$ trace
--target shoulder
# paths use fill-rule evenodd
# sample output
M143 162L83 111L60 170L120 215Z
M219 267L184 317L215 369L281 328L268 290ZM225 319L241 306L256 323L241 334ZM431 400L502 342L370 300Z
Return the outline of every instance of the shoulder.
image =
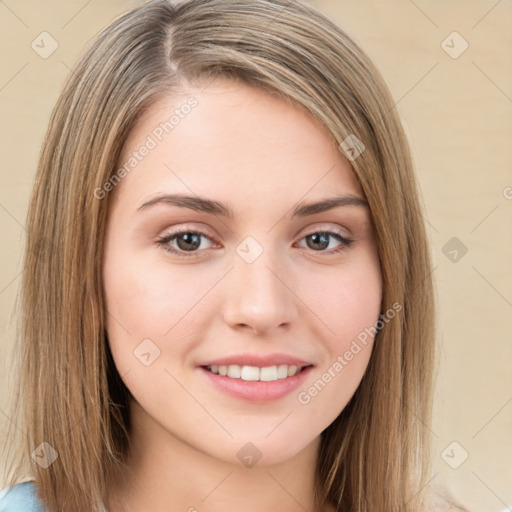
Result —
M0 490L0 512L47 512L47 510L44 506L38 495L35 483L33 480L28 480ZM102 508L101 512L108 512L102 503Z
M45 510L37 494L37 493L34 481L26 481L1 490L0 491L0 512L45 512Z

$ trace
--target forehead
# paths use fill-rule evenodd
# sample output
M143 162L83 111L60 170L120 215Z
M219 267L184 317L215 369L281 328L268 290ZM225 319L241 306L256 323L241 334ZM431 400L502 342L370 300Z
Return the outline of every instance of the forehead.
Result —
M213 193L233 202L266 197L299 199L306 194L347 193L363 195L357 180L348 162L339 151L335 140L325 127L304 109L296 107L283 99L258 89L227 80L217 80L204 89L191 87L176 94L163 97L142 115L126 141L118 165L128 170L115 192L132 201L160 192L175 191L209 195Z

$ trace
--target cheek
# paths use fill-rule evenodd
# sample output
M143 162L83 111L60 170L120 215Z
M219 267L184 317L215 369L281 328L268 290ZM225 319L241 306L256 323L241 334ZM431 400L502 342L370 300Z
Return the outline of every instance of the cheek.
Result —
M314 312L321 320L322 341L327 353L318 372L301 388L296 400L307 409L308 414L327 424L333 421L347 404L359 385L368 365L372 350L376 325L380 314L382 291L381 275L378 260L374 253L367 253L359 258L357 264L348 265L344 268L340 267L340 273L315 280L317 285L309 295L308 301L314 305Z
M126 262L122 265L111 265L107 259L104 275L104 283L109 329L116 331L120 329L134 338L141 336L159 336L169 329L174 315L165 299L171 292L163 282L152 278L147 272L142 265L132 264Z
M308 294L308 304L312 304L312 310L324 324L325 340L331 352L338 353L345 350L348 343L366 329L376 324L380 313L382 293L382 285L380 269L378 261L374 253L362 253L355 259L345 266L340 266L339 271L315 276L315 283L305 283Z
M105 257L103 279L107 313L107 328L111 350L120 371L129 369L140 351L148 349L158 355L156 366L164 364L172 368L182 361L195 342L194 337L202 328L201 323L206 324L208 317L205 304L201 299L204 294L215 282L216 276L188 272L183 268L175 269L171 272L154 258L154 253L149 251L145 254L129 257L116 254L117 244ZM170 344L169 339L177 341Z
M106 255L103 279L107 313L107 328L109 344L113 359L118 372L132 394L139 403L152 404L156 410L163 410L169 407L164 401L169 397L166 393L155 394L155 390L173 390L173 381L164 370L168 370L174 375L179 375L193 340L190 336L193 330L190 323L199 321L192 305L198 301L193 287L188 287L179 282L178 273L173 276L162 274L161 269L142 255L122 260L112 251ZM181 394L177 393L175 399L178 404ZM172 337L173 343L169 342Z
M162 272L157 262L155 262L152 249L141 253L132 250L122 255L118 248L129 244L114 241L111 247L106 253L104 264L103 278L107 307L109 314L109 323L113 328L120 327L134 336L163 336L183 313L182 311L187 303L187 292L194 289L193 287L184 287L178 278L179 274L175 272L174 276ZM175 300L178 295L181 300Z

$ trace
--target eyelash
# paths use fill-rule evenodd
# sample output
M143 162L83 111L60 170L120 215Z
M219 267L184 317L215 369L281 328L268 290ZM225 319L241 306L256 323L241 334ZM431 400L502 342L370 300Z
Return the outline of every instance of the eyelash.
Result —
M188 229L178 231L165 235L158 239L157 239L155 243L166 251L178 257L187 258L194 257L193 255L201 251L198 250L188 251L178 250L169 246L169 243L178 237L183 234L189 234L198 235L213 241L209 236L201 232ZM343 252L350 247L355 240L348 238L340 233L334 231L318 230L307 234L299 240L302 240L309 236L317 234L320 235L330 235L341 243L338 247L329 251L314 251L312 252L323 253L331 255Z

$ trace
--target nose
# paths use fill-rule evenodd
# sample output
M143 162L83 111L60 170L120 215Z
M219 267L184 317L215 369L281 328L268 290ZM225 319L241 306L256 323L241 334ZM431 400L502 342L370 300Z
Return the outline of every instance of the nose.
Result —
M258 335L271 334L274 330L288 328L298 319L298 299L293 291L294 285L290 272L283 269L283 265L278 265L269 256L269 251L265 251L254 261L250 264L237 255L234 264L234 268L227 277L226 290L226 299L224 305L224 320L232 329L250 331Z

